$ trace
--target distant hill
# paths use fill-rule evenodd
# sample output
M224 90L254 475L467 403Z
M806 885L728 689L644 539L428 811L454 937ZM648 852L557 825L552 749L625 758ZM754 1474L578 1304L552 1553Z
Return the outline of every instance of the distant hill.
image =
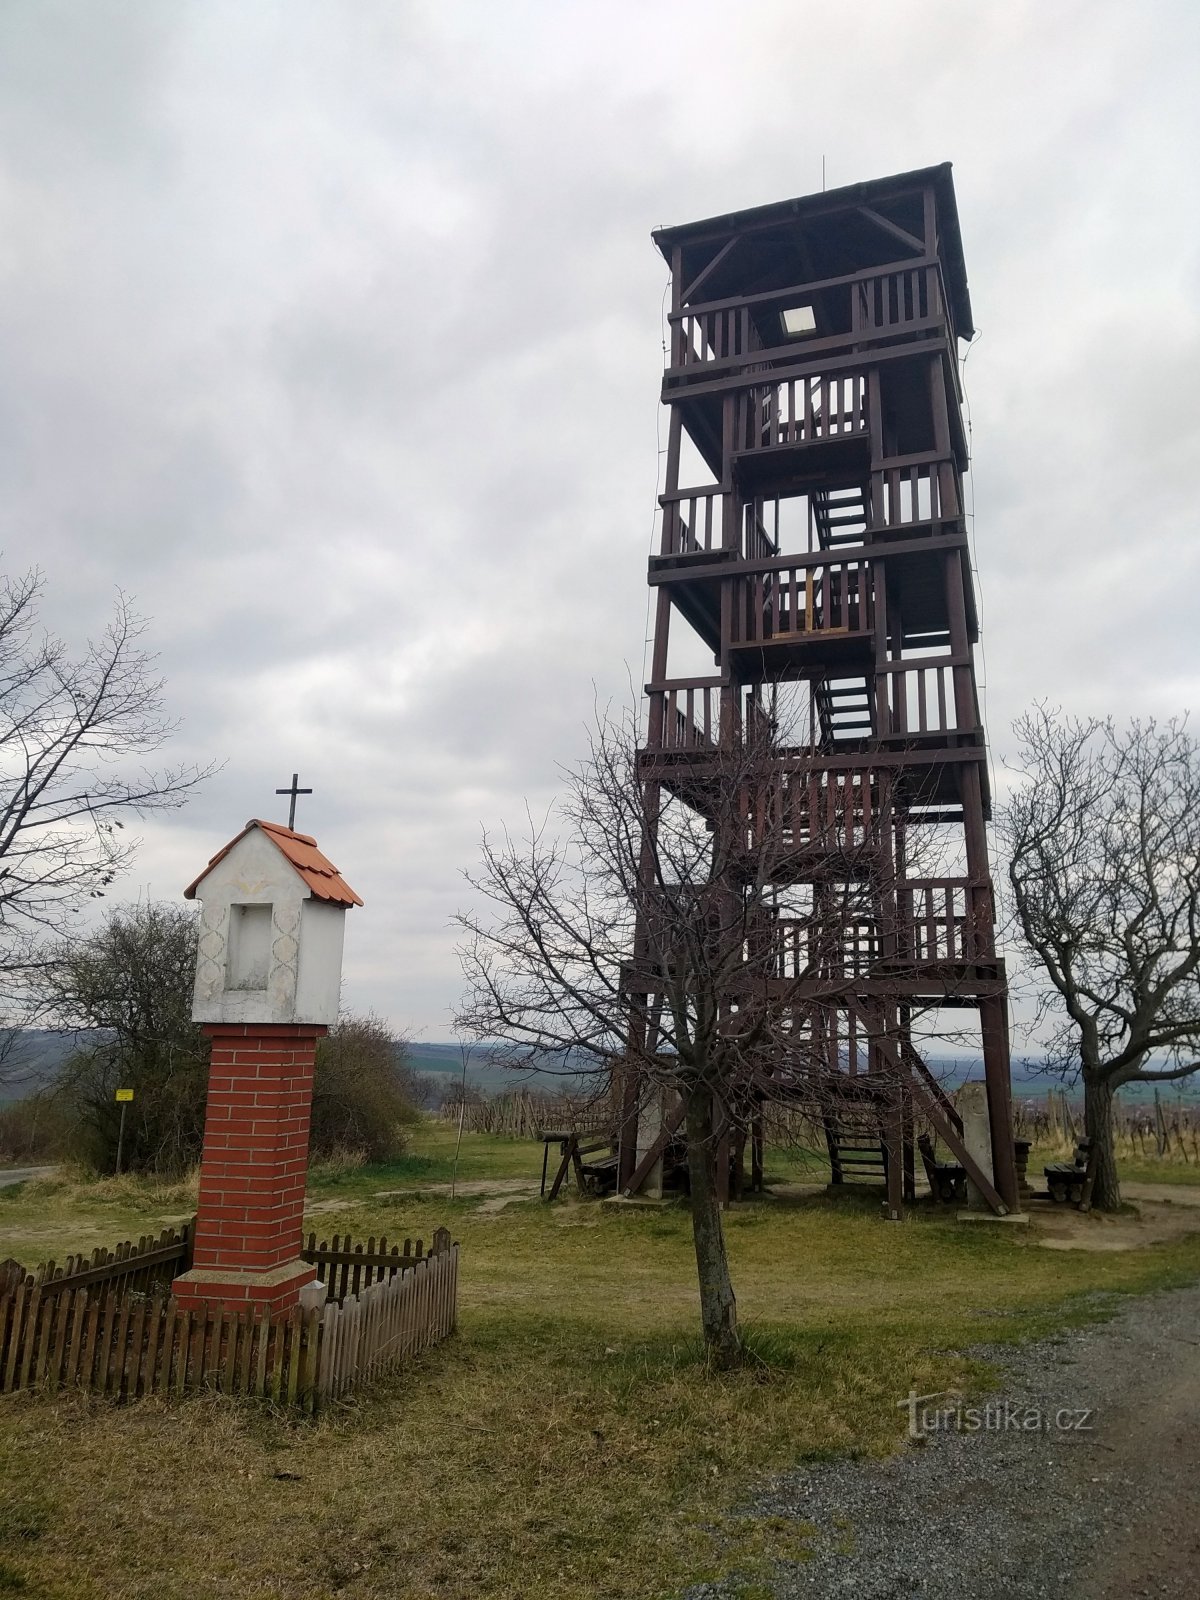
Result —
M487 1047L474 1047L468 1066L468 1083L486 1095L522 1087L553 1093L573 1092L585 1085L586 1075L563 1074L561 1068L545 1071L515 1072L490 1061ZM458 1044L415 1042L407 1047L414 1071L459 1079L463 1070ZM953 1057L928 1056L927 1062L936 1077L949 1088L954 1088L972 1079L982 1079L984 1073L983 1058L972 1054ZM1027 1097L1040 1097L1049 1088L1060 1088L1059 1079L1045 1077L1034 1062L1015 1060L1011 1069L1014 1092Z
M17 1029L0 1032L0 1105L22 1099L53 1083L65 1061L90 1037L85 1033L35 1029Z
M0 1105L22 1099L53 1082L66 1059L95 1035L38 1029L22 1029L0 1034ZM467 1068L467 1084L486 1096L521 1089L552 1094L584 1092L588 1087L588 1073L568 1074L559 1069L515 1071L497 1064L487 1046L473 1046ZM446 1089L462 1079L461 1049L456 1043L413 1042L407 1048L413 1070L444 1081ZM1057 1078L1044 1076L1035 1060L1018 1059L1013 1062L1012 1079L1015 1094L1027 1098L1039 1098L1064 1086ZM979 1056L965 1055L956 1057L927 1057L931 1070L951 1089L968 1080L983 1077L983 1061ZM1161 1094L1190 1101L1200 1099L1200 1074L1194 1080L1162 1086ZM1153 1085L1129 1085L1120 1092L1126 1101L1153 1100ZM1067 1086L1069 1096L1082 1098L1081 1086Z
M67 1058L95 1035L36 1029L19 1029L0 1036L0 1105L23 1099L53 1083ZM468 1062L467 1083L485 1096L520 1089L557 1094L575 1092L585 1087L586 1074L565 1074L559 1069L544 1071L514 1071L495 1063L486 1047L473 1047ZM413 1070L444 1080L447 1088L461 1080L462 1060L458 1044L417 1042L408 1046L408 1056Z
M471 1051L467 1067L467 1084L486 1096L521 1089L552 1094L575 1093L586 1087L588 1074L564 1072L560 1066L549 1070L515 1070L496 1063L488 1047L474 1046ZM415 1071L447 1080L447 1087L461 1081L463 1068L460 1046L453 1043L412 1042L408 1045L407 1052L410 1064Z

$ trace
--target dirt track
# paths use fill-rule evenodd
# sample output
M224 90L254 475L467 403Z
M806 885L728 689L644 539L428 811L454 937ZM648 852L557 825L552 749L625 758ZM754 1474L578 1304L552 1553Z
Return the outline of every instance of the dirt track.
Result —
M994 1404L1056 1420L1062 1411L1087 1420L1084 1429L945 1431L881 1464L832 1463L780 1476L750 1509L793 1517L818 1529L812 1561L782 1565L766 1591L778 1600L894 1600L920 1595L928 1600L1062 1600L1134 1600L1141 1595L1193 1600L1200 1594L1200 1285L1141 1298L1124 1305L1114 1319L1023 1350L992 1352L1007 1373ZM692 1590L693 1600L728 1600L739 1591L734 1581Z
M1067 1205L1038 1206L1031 1218L1039 1243L1050 1249L1082 1249L1096 1251L1124 1251L1171 1240L1186 1233L1200 1231L1200 1185L1122 1184L1123 1198L1136 1204L1136 1212L1109 1217L1096 1212L1085 1214Z
M1106 1552L1102 1541L1082 1569L1086 1575L1080 1600L1118 1600L1141 1595L1194 1597L1200 1594L1200 1287L1141 1303L1100 1336L1107 1375L1121 1384L1121 1393L1103 1421L1101 1443L1110 1446L1112 1459L1100 1473L1101 1498L1111 1509L1111 1542ZM1083 1457L1071 1457L1072 1481L1078 1493L1087 1495L1092 1479Z

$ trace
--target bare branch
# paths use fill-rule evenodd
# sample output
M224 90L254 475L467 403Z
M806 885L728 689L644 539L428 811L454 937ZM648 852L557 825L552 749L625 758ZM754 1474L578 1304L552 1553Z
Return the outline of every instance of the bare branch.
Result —
M39 941L63 934L82 901L100 896L131 861L137 842L127 831L127 818L181 806L213 768L188 764L155 769L141 761L157 752L176 730L164 712L162 680L154 673L154 657L142 644L146 626L121 594L105 632L74 660L63 643L39 629L37 618L43 580L34 571L16 579L0 579L0 967L14 984L37 969Z

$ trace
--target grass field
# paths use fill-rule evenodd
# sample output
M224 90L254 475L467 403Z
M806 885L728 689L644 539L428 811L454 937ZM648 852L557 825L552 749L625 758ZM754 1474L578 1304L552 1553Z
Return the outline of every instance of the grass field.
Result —
M763 1200L731 1211L727 1230L740 1308L760 1359L736 1374L710 1379L698 1361L689 1223L683 1210L519 1200L495 1211L478 1194L451 1202L444 1192L454 1135L430 1124L401 1164L317 1175L311 1195L318 1232L425 1236L447 1221L462 1244L461 1333L411 1369L313 1424L219 1398L115 1408L89 1400L13 1396L0 1401L0 1593L61 1597L287 1597L567 1597L591 1600L669 1596L700 1575L744 1573L747 1597L774 1555L804 1552L804 1525L739 1516L738 1505L758 1474L830 1452L884 1452L901 1444L904 1393L987 1383L988 1370L959 1353L972 1344L1038 1336L1069 1320L1101 1315L1110 1297L1200 1277L1200 1236L1118 1255L1039 1249L1022 1229L964 1228L918 1207L903 1225L883 1224L874 1198ZM93 1186L63 1179L0 1192L0 1253L30 1261L149 1230L188 1211L190 1192L121 1180ZM475 1136L464 1140L461 1180L537 1178L542 1147Z
M1200 1186L1200 1163L1158 1159L1152 1156L1144 1158L1133 1156L1118 1158L1118 1169L1122 1181L1145 1183Z

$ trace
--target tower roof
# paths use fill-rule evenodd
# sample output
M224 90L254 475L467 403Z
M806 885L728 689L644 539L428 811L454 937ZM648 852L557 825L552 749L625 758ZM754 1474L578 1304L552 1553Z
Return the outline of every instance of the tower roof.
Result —
M802 239L804 255L815 259L812 265L798 262L798 280L856 270L838 256L853 256L856 243L876 239L885 252L889 251L887 222L918 234L923 232L919 193L927 187L935 189L939 225L939 251L958 335L969 339L974 333L951 162L655 230L651 238L670 266L676 245L683 249L683 276L689 282L715 259L714 247L739 236L758 235L764 248L769 241L779 245L789 234ZM727 281L718 263L709 275L704 298L719 298ZM746 265L743 246L731 253L730 275L741 279L743 288ZM862 214L862 208L878 211L886 223L883 229ZM883 259L896 259L896 240L890 240L890 252Z
M208 875L252 829L259 829L274 843L316 898L346 906L363 905L363 901L340 875L337 868L319 851L314 837L296 832L283 825L253 818L244 829L212 857L206 867L184 891L184 898L193 899L200 884Z

